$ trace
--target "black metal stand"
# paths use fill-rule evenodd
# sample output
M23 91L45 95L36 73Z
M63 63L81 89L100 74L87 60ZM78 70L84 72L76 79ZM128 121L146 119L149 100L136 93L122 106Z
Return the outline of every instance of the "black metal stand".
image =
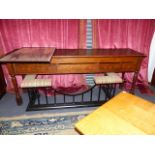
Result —
M104 91L105 95L105 101L107 101L112 98L115 94L116 90L116 85L118 84L114 83L112 84L110 84L102 85L102 90Z
M71 108L92 107L99 106L101 105L112 97L114 96L116 88L116 84L97 85L95 83L95 85L90 87L90 88L83 92L74 94L70 94L61 92L56 90L52 88L54 93L53 92L53 96L48 96L47 93L48 88L45 88L45 92L44 95L40 94L38 88L30 88L28 89L29 103L27 108L26 111L48 110L54 109Z

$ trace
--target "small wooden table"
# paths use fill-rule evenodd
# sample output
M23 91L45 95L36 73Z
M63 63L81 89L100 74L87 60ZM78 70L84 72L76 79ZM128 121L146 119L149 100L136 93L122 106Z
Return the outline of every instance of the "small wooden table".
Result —
M88 135L109 134L155 134L155 104L133 95L123 91L96 110L75 124L75 127L80 133Z

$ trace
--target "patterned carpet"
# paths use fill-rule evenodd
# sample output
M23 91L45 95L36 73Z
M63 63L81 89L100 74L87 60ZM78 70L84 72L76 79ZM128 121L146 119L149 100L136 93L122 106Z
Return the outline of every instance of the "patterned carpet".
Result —
M86 111L82 112L74 112L58 114L48 114L36 115L26 116L26 115L14 117L6 118L1 118L0 121L0 135L78 135L79 133L74 129L74 125L77 121L81 119L91 112L92 111Z

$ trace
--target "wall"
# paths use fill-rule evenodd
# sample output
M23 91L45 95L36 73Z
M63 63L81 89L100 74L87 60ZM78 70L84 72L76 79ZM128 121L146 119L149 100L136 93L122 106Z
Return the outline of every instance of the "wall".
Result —
M148 68L148 82L151 82L152 76L155 66L155 31L154 33L151 44L150 49L149 59Z

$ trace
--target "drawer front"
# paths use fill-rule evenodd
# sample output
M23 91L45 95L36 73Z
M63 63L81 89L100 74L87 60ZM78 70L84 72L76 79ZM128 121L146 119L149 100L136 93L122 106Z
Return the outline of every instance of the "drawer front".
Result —
M109 58L108 60L106 59L105 58L103 62L103 59L97 59L101 61L87 62L79 62L73 63L75 62L67 63L44 63L15 63L11 66L14 66L12 67L15 74L52 74L77 73L93 73L112 72L131 72L139 70L140 64L141 63L140 59L135 59L137 58L132 59L126 58L127 59L118 58L113 61Z
M131 63L128 63L124 65L125 64L119 63L110 63L112 64L106 63L94 64L88 63L90 64L63 64L63 65L61 64L57 66L57 73L94 73L111 72L131 72L136 70L136 68L135 64Z
M51 61L51 63L56 64L69 64L67 63L72 64L87 63L100 63L104 62L103 63L107 62L109 63L118 62L116 63L123 62L133 62L137 61L137 58L139 57L53 57Z
M34 64L15 64L13 65L14 73L17 74L52 74L57 72L57 67L56 65L46 64L38 64L32 63Z

